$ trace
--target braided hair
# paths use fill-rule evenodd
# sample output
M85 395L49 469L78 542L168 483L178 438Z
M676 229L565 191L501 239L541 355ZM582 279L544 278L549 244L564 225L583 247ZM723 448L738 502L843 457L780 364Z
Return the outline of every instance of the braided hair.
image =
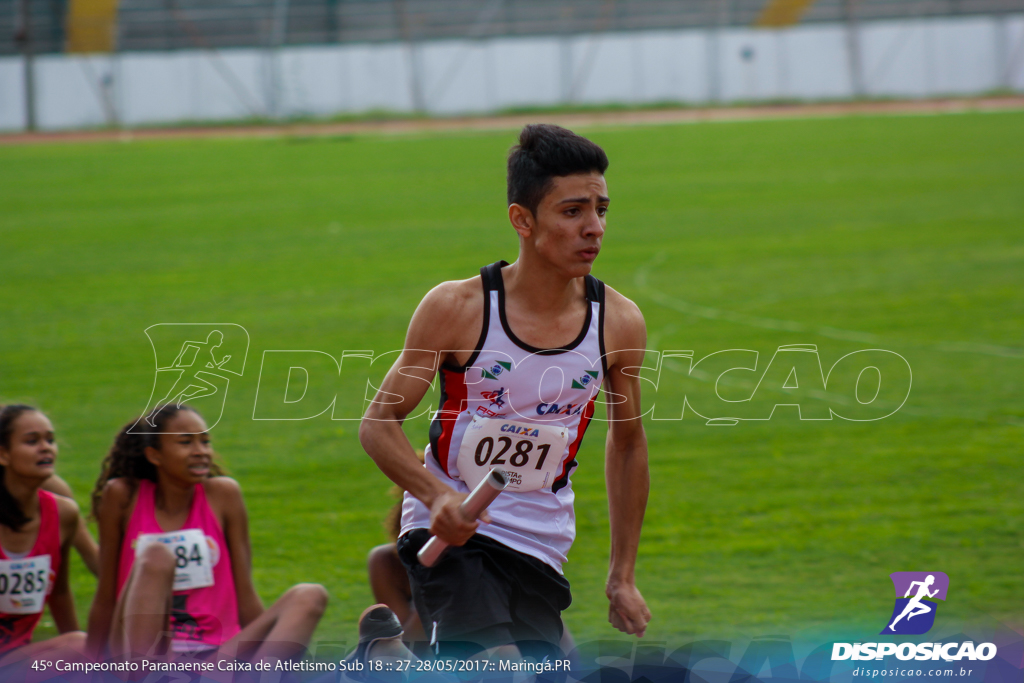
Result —
M5 482L5 468L0 464L0 524L18 532L30 519L22 510L20 506L7 489ZM10 449L14 423L24 413L38 411L34 407L22 404L13 404L0 407L0 445L5 449Z
M146 458L145 451L147 447L160 448L160 436L169 420L182 411L190 411L198 415L198 411L188 405L168 403L155 410L147 416L140 417L126 424L119 432L108 454L103 461L100 475L92 492L91 499L91 514L96 519L103 490L108 481L115 478L125 478L133 495L141 478L157 484L158 479L157 468ZM224 475L222 468L215 462L210 462L210 477ZM147 417L153 427L145 424ZM133 429L141 425L141 429Z

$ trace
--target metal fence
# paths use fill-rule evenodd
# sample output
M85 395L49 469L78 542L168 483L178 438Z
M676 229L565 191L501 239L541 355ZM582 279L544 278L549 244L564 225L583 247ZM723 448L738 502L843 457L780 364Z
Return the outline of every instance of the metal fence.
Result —
M755 22L769 0L119 0L109 0L116 9L116 20L111 25L110 48L120 51L138 51L390 41L419 41L447 38L566 34L721 26L749 26ZM1024 12L1024 0L819 0L810 4L801 21L813 22ZM0 0L0 54L14 54L23 51L27 15L31 49L35 54L67 51L72 9L76 0Z

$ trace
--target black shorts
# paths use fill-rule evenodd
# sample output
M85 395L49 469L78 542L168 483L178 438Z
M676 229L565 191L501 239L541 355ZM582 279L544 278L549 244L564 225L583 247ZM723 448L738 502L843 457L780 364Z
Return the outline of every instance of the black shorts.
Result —
M570 582L548 565L481 534L476 534L462 547L449 547L442 559L432 568L423 567L416 558L417 553L430 537L429 531L421 528L412 530L397 540L398 554L409 575L413 599L426 633L441 643L437 651L441 656L464 657L489 648L516 642L522 654L539 658L556 655L563 628L560 614L571 604Z

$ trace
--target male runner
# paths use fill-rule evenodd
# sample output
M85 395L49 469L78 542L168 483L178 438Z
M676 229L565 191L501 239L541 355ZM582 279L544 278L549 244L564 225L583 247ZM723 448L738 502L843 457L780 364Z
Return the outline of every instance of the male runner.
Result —
M501 262L482 268L480 277L442 283L427 294L412 317L403 350L359 427L362 445L386 475L405 490L399 554L408 571L417 610L440 655L463 656L485 648L502 657L519 652L539 658L553 654L562 631L560 615L572 599L561 568L576 534L570 476L601 385L606 388L609 424L605 463L611 530L610 568L606 585L610 622L622 632L643 636L651 614L635 584L634 567L649 488L646 440L641 421L639 380L626 370L641 366L647 336L643 317L635 304L589 275L601 246L609 200L604 174L609 161L601 147L567 130L553 125L528 125L508 156L508 216L519 238L519 258L511 265ZM421 464L402 429L402 420L419 404L436 372L440 375L441 405L431 425L425 465ZM480 523L462 518L457 509L467 493L493 466L505 469L513 483L494 501ZM415 555L432 534L453 546L432 569L418 563ZM453 643L476 645L458 650Z

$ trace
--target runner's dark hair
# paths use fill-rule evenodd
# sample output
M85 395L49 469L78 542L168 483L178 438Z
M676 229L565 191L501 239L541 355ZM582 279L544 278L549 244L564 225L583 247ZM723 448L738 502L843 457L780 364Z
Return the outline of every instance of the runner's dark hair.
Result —
M550 124L529 124L522 129L517 144L510 149L507 166L507 197L509 205L515 203L529 209L534 216L541 201L553 186L553 178L581 173L597 172L604 174L609 164L607 156L602 148L593 142L562 127Z
M23 511L6 487L4 466L0 465L0 524L18 532L30 519ZM27 412L37 412L36 408L22 404L14 404L0 407L0 444L5 450L10 448L14 424L18 417Z
M92 492L91 499L91 513L94 518L98 517L99 506L104 488L108 481L115 478L125 478L133 494L141 478L157 484L158 478L157 469L145 456L146 447L160 448L160 436L169 420L181 411L190 411L198 415L198 411L188 405L169 403L152 412L148 417L152 420L153 427L146 423L145 415L126 424L119 432L101 467L101 473ZM210 464L210 476L220 476L225 473L215 461Z

